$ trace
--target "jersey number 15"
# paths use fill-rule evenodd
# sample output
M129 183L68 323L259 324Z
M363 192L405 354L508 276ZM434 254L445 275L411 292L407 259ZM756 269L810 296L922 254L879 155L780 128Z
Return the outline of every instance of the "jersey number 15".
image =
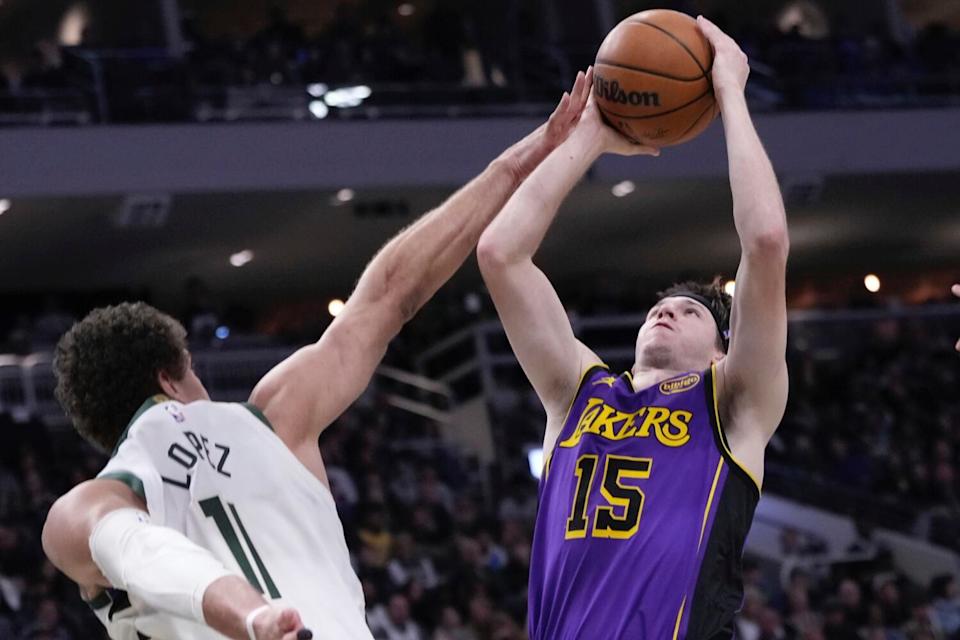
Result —
M606 455L600 491L608 504L597 506L593 520L592 537L599 538L627 539L633 536L638 529L646 494L638 487L621 483L625 479L644 479L649 478L653 462L652 458L637 458L625 456ZM577 482L571 513L566 524L565 539L586 538L591 516L587 512L588 500L600 458L594 454L586 454L577 459L575 470Z

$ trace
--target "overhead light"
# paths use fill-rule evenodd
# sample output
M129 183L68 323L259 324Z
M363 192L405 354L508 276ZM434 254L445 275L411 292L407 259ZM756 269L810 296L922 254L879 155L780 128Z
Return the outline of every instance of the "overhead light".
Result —
M313 97L318 98L322 97L329 89L328 85L321 83L314 83L307 85L307 91L309 95Z
M867 274L864 279L864 285L867 290L872 293L876 293L880 290L881 286L881 282L878 276L871 274Z
M542 474L544 461L544 455L543 448L531 448L527 453L528 462L530 474L536 479L539 480Z
M476 292L468 292L464 298L464 306L467 311L472 314L476 314L480 312L482 308L482 299Z
M337 202L345 203L353 200L355 196L354 190L347 188L343 188L338 191L336 195Z
M329 108L326 103L321 100L311 100L308 106L309 112L317 119L325 119L329 113Z
M241 267L252 261L254 255L251 250L244 250L239 252L235 253L230 256L230 264L235 267Z
M634 183L628 179L617 184L612 187L612 193L615 197L622 198L634 192L636 187Z
M222 325L216 328L215 335L219 340L226 340L230 335L230 328L224 325Z
M359 106L364 100L372 95L371 87L364 85L349 87L345 87L327 92L322 98L329 107L346 108Z
M345 306L344 300L338 299L334 299L329 302L328 307L328 311L332 317L336 317L342 311Z
M77 3L68 9L61 19L58 31L58 44L65 46L76 46L81 44L84 32L87 28L89 24L89 13L84 3Z
M727 295L732 296L734 295L736 284L735 280L729 280L723 285L723 290Z
M398 6L398 12L400 16L407 17L413 15L416 9L414 5L410 3L403 3Z
M0 215L9 211L12 206L11 200L7 199L0 199Z

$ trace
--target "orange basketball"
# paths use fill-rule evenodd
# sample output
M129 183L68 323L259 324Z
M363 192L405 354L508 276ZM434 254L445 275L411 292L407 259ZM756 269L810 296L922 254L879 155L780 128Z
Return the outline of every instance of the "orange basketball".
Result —
M633 140L659 147L675 145L691 140L706 129L718 113L710 75L713 59L712 47L699 30L695 19L685 14L670 10L656 9L637 13L620 22L605 38L598 52L594 69L594 94L600 109L609 123Z

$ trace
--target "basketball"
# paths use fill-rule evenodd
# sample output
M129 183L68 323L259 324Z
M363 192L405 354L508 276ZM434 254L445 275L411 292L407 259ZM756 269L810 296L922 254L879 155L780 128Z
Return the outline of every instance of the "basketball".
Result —
M594 93L598 106L608 122L626 136L635 141L659 147L675 145L691 140L706 129L718 113L710 75L713 58L711 46L699 30L696 20L685 14L670 10L656 9L637 13L623 20L608 34L599 48L594 69Z

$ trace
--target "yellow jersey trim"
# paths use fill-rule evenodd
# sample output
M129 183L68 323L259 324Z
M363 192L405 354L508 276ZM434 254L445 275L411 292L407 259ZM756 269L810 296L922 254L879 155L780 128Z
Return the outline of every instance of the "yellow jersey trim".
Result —
M675 629L673 635L672 640L677 640L681 623L683 613L685 605L686 597L684 595L677 617L675 625Z
M717 486L721 475L722 468L723 468L724 459L721 455L720 457L717 468L705 508L698 545L698 553L702 542L705 531L705 527L707 522Z
M748 476L756 486L758 493L762 495L762 491L761 484L750 470L734 456L727 443L721 422L718 405L716 363L711 363L711 379L714 415L720 443L726 453L734 464Z
M606 364L602 363L589 365L581 374L573 395L570 401L561 424L561 432L569 417L570 412L578 397L585 381L587 377L594 369L599 368L605 369L609 371L609 367ZM552 456L558 445L560 438L560 434L558 434L557 440L554 444L552 449L545 457L541 477L545 480L548 473Z

